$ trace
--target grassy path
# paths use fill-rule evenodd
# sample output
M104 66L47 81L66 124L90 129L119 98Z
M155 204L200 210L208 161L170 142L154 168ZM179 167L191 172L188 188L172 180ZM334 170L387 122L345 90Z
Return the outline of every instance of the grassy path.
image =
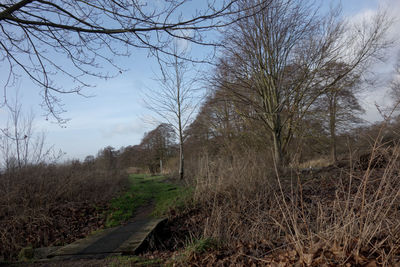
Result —
M127 221L131 218L139 207L152 203L153 210L152 215L157 217L165 215L171 208L175 208L183 204L186 197L189 197L191 192L186 188L165 182L165 177L161 176L152 176L140 174L132 174L129 179L131 184L129 190L119 197L114 199L111 204L111 210L107 220L107 227L115 226Z

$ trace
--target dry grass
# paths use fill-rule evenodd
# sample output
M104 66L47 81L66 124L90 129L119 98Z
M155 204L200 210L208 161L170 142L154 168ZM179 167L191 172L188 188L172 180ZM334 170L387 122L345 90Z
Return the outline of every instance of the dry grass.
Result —
M397 256L400 252L400 216L397 211L400 204L400 183L397 172L399 168L398 158L400 154L400 148L396 146L385 168L377 170L371 167L379 150L376 146L372 152L367 170L357 173L351 170L343 177L338 179L333 200L322 198L309 205L302 200L306 196L300 191L287 202L282 189L277 197L282 217L276 221L286 233L287 241L296 251L305 264L308 258L315 262L330 261L342 265L350 262L356 264L366 264L374 261L379 265L390 266L400 261Z
M234 155L228 160L221 158L210 159L205 156L200 161L195 182L195 199L201 208L203 216L203 237L220 240L233 250L238 251L238 247L246 247L246 255L255 259L262 260L278 251L285 251L291 258L284 258L289 266L296 263L317 266L325 264L341 265L374 263L389 266L399 262L400 246L400 215L398 211L400 204L400 181L398 177L400 147L392 148L385 168L373 169L373 159L383 150L376 145L371 154L370 167L364 170L326 168L326 172L317 176L309 177L294 173L282 176L271 173L271 169L261 155L250 152L246 154Z
M304 162L301 163L294 167L300 168L298 169L316 168L321 168L330 166L332 163L332 161L327 157L325 157L321 156L321 157Z
M204 227L204 237L215 238L230 243L239 240L242 242L253 242L258 243L264 241L265 237L271 234L272 227L276 229L271 218L271 205L274 200L272 192L275 190L276 184L269 173L268 169L263 158L256 154L249 152L248 154L233 156L230 161L220 158L211 161L205 157L201 159L201 164L195 184L195 193L194 198L202 207L207 214Z
M93 205L101 206L109 200L126 185L126 177L114 170L97 170L93 167L75 162L70 164L62 165L44 165L30 166L20 169L11 170L0 175L0 255L8 259L15 257L20 249L32 245L33 247L51 245L69 240L79 233L79 227L96 227L96 222L76 222L71 220L79 220L80 213L85 212L88 220L101 220L101 218L91 218L96 211ZM87 232L91 229L83 229Z

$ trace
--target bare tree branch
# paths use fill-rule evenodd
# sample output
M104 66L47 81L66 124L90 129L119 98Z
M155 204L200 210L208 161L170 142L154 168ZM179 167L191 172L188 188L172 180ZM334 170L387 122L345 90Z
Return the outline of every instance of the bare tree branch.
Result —
M222 0L217 3L213 1L203 4L204 8L195 11L190 15L182 13L187 9L188 0L165 0L161 1L117 0L112 1L104 0L91 1L81 0L4 0L0 5L0 62L8 62L3 67L9 73L8 78L3 84L5 91L13 86L13 82L23 77L29 77L33 83L42 88L43 104L49 114L61 121L62 105L57 95L61 93L80 93L83 88L89 86L85 80L88 76L94 76L102 78L111 78L123 71L114 61L115 56L129 56L132 48L145 48L151 53L171 54L168 47L173 39L177 38L190 42L195 45L217 46L216 42L208 39L206 35L210 30L224 27L233 22L226 19L228 15L239 14L237 7L238 0ZM70 79L73 83L67 88L54 81L64 77ZM113 71L105 73L102 67L109 64L113 67ZM260 10L262 6L258 2L251 10ZM183 31L190 31L192 34L182 34ZM6 94L2 102L6 101Z
M315 7L313 1L303 0L269 0L264 2L263 12L252 12L253 15L240 20L232 25L226 33L224 56L220 61L219 67L215 80L215 87L229 92L234 99L252 107L253 111L249 116L262 122L265 128L270 132L274 146L274 156L279 166L285 159L285 153L296 130L310 107L320 95L336 86L349 75L360 76L374 60L381 58L382 54L391 43L385 38L392 20L383 12L378 12L369 22L351 23L340 18L340 8L332 9L328 15L322 14L319 9ZM335 64L342 64L347 66L327 77L323 73ZM247 10L257 2L257 0L242 0L243 10Z
M186 77L189 73L189 68L186 61L178 59L185 56L186 50L179 47L175 39L172 52L175 56L164 58L158 57L161 75L161 77L156 78L160 88L151 90L146 95L147 108L159 115L164 120L168 122L174 129L179 139L180 153L180 163L179 170L180 178L183 179L184 175L184 147L183 149L185 138L184 131L191 122L194 114L200 102L195 100L195 86L196 80L192 77Z

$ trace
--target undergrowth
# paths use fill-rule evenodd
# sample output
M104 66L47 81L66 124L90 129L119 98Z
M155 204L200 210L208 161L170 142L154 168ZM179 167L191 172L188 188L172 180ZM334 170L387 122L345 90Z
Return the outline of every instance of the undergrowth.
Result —
M167 262L174 266L184 266L188 263L193 261L197 261L202 255L208 252L217 250L220 246L219 242L212 238L202 238L198 239L192 238L187 241L185 246L182 251L178 253Z
M241 264L272 264L281 262L285 266L300 264L306 266L320 266L325 264L342 265L356 265L375 264L389 266L400 263L400 217L398 210L400 203L400 184L398 176L400 148L396 146L392 147L376 146L372 150L366 170L357 168L357 164L350 162L346 168L326 167L317 172L306 173L293 171L282 175L272 172L270 166L256 153L250 151L237 155L233 155L229 161L222 158L200 161L194 185L194 197L198 211L196 216L201 218L202 235L200 239L213 239L223 243L232 254L230 261L241 260ZM385 166L377 166L373 161L379 153L387 159ZM213 264L206 260L214 257L196 258L201 264Z
M136 256L116 256L118 257L113 257L109 259L109 262L107 266L112 267L116 267L135 266L160 266L161 262L160 259L149 259L143 258Z
M0 173L0 259L9 260L15 260L20 250L27 247L38 247L62 245L83 237L87 234L96 229L103 227L105 219L103 213L109 201L127 186L127 176L115 169L99 169L87 164L72 163L70 164L42 164L12 169Z

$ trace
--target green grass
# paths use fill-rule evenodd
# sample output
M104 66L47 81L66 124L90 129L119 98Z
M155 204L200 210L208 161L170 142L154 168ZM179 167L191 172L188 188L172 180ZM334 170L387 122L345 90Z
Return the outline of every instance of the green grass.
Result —
M164 183L164 188L156 195L155 200L155 207L153 213L154 216L160 216L167 215L171 209L178 209L185 206L191 199L193 191L192 189Z
M196 254L201 254L210 250L213 250L218 248L219 247L219 243L214 239L210 238L204 238L200 239L196 239L192 240L191 241L190 243L186 245L185 252L185 253L189 255Z
M134 174L129 177L130 182L130 186L129 190L119 197L112 200L111 205L111 210L107 218L106 226L109 227L116 226L132 217L136 209L154 199L155 208L152 214L155 216L161 216L166 215L171 208L177 208L184 205L184 203L190 199L192 190L180 186L165 182L165 177L161 176L151 176L140 174Z
M172 265L185 266L193 257L198 256L208 251L215 250L221 248L220 243L216 240L212 238L203 238L199 239L193 238L188 241L189 242L185 245L185 249L170 259L172 264Z
M109 265L110 267L135 266L159 266L162 260L158 259L146 259L136 256L117 256L115 257L110 258L111 261Z

